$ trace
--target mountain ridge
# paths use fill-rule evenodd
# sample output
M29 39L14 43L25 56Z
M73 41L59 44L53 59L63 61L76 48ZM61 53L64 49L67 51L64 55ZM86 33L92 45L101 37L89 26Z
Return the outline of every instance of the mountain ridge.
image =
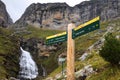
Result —
M5 27L7 27L11 25L12 23L13 25L13 22L9 14L6 9L6 5L0 0L0 26Z
M89 1L85 1L81 3L74 6L75 7L71 7L67 4L65 3L48 3L44 4L38 3L34 4L36 3L31 4L29 7L28 6L24 13L19 20L15 22L14 26L18 28L23 27L27 25L31 25L40 28L54 29L61 30L66 30L67 24L68 24L72 21L75 22L76 26L89 20L95 17L99 16L101 17L101 21L104 21L114 19L118 17L120 17L120 1L118 0L93 0Z

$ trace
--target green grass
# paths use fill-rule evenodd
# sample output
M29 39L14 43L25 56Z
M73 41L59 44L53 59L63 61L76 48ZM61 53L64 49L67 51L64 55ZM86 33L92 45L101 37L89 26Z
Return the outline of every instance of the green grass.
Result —
M52 72L49 76L55 76L55 75L60 73L61 71L62 73L62 65L59 66L59 67ZM64 62L63 67L65 70L66 63L65 64Z
M16 72L18 71L18 65L17 65L19 57L18 59L18 54L19 56L18 52L19 52L18 48L19 44L18 46L18 40L16 36L10 36L12 33L12 31L4 28L0 28L0 79L4 79L10 76L17 76Z
M45 39L48 35L49 36L59 33L64 31L56 30L52 30L46 29L36 28L32 26L28 26L27 29L27 31L30 31L30 34L25 35L27 34L20 34L25 38L31 38L29 37L41 38Z
M17 45L12 42L13 39L8 36L9 35L4 35L4 33L2 34L0 34L0 53L3 54L5 53L6 54L12 51L11 50L13 50L15 45ZM5 34L7 34L6 32ZM12 48L13 49L11 49L11 48Z
M5 79L6 77L7 72L6 71L4 67L2 66L0 66L0 79Z
M80 70L82 68L86 65L91 64L93 66L94 70L98 70L98 72L96 74L90 75L91 76L86 79L89 80L119 80L120 76L120 71L118 67L112 67L109 63L105 61L104 61L93 49L92 54L89 55L85 61L78 61L77 59L85 52L87 48L93 44L95 42L100 39L107 29L106 30L107 26L113 26L114 23L116 28L115 29L116 31L118 26L119 28L120 24L120 19L116 19L118 20L109 21L101 23L100 30L103 31L101 34L98 34L98 30L88 33L85 35L79 37L75 39L75 53L76 59L75 66L76 70ZM12 31L6 29L0 28L0 54L5 55L12 54L7 57L10 60L7 62L10 63L9 61L11 61L13 62L12 66L16 64L15 63L18 61L15 61L17 57L13 59L10 57L15 55L14 50L15 52L17 44L17 39L13 39L16 38L8 36L12 34ZM66 52L66 42L61 45L59 50L55 52L52 53L48 59L38 60L37 63L43 63L43 65L47 66L49 72L51 72L51 74L49 74L49 77L53 77L57 74L61 72L61 66L58 66L57 63L57 59L58 55L62 53L62 52ZM46 37L49 36L62 32L64 31L56 30L41 29L30 26L27 26L26 30L31 33L27 34L25 33L21 33L17 35L26 39L33 38L41 38L45 40ZM8 65L7 64L5 70L3 66L0 66L0 74L2 73L4 74L0 75L0 79L9 75L10 77L10 73L14 72L11 70L17 71L17 68L8 67ZM0 56L0 63L4 63L2 62L6 61L6 58ZM116 35L120 35L120 31L117 31L113 33ZM66 62L64 66L65 68L66 64ZM51 66L55 65L54 66L54 67ZM8 71L8 72L6 71L7 69Z
M114 66L114 67L110 65L108 67L103 69L103 70L98 73L94 74L86 79L87 80L97 80L95 79L100 80L120 80L120 67Z
M91 64L94 70L96 70L96 73L93 74L86 78L88 79L85 80L119 80L120 78L120 67L109 65L111 64L105 61L104 60L103 58L99 56L100 55L94 52L91 53L93 54L90 54L88 58L87 57L85 61L76 61L75 63L75 67L77 71L84 67L85 66ZM49 76L50 77L55 77L55 75L60 73L62 69L61 70L61 66L60 66L52 72ZM66 65L67 64L65 64L64 69Z

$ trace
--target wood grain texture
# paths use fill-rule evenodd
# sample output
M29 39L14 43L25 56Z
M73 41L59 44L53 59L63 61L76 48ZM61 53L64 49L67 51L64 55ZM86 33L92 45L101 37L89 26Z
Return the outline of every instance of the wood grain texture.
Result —
M74 62L75 58L74 55L75 51L73 50L75 49L74 40L72 38L72 29L76 27L75 26L72 22L71 24L68 24L68 33L67 46L67 80L75 80L75 75L74 77L75 74L74 69L75 71Z

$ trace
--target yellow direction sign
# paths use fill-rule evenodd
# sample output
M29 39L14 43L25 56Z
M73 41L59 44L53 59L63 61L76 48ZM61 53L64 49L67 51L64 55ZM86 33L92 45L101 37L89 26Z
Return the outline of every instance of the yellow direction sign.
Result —
M58 43L58 42L62 42L67 41L67 33L65 32L64 32L50 36L46 37L46 44L48 45Z
M95 18L77 27L73 29L72 30L72 39L73 39L84 34L88 33L97 29L99 29L100 25L99 23L100 19L99 15L98 17ZM67 32L64 32L50 36L46 37L46 44L48 45L55 44L55 43L67 41Z
M100 17L99 16L95 18L77 27L72 30L72 37L73 39L77 37L90 32L100 28L100 23L99 25Z
M95 30L98 29L99 29L100 25L99 22L100 18L98 17L97 17L93 19L75 28L74 29L75 25L74 24L70 24L69 23L67 32L60 33L52 36L48 36L46 39L47 46L48 45L53 44L59 42L67 41L67 66L66 70L67 68L66 74L67 72L67 80L75 80L75 75L74 77L75 72L74 69L75 71L74 61L75 63L74 59L75 61L74 57L75 59L74 54L75 56L75 50L74 52L75 48L74 39L75 38L82 35Z

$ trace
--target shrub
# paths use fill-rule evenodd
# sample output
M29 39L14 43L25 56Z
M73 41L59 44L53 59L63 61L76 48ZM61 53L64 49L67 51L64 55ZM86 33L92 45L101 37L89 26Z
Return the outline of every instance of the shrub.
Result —
M104 60L108 61L109 62L114 65L118 65L118 64L120 60L120 41L119 40L115 38L116 37L112 35L114 34L110 33L105 37L105 42L101 50L100 51L100 56L104 58Z

